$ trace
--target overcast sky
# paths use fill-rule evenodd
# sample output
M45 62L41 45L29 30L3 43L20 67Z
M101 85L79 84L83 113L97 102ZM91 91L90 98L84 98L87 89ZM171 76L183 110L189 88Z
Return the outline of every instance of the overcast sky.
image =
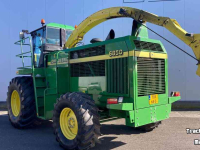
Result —
M36 0L32 1L24 0L0 0L0 43L1 47L0 72L0 101L5 101L6 99L7 88L10 80L16 76L16 68L21 66L21 59L15 57L15 55L20 53L20 47L13 45L15 41L19 40L19 32L23 29L27 29L31 31L37 28L41 27L40 21L43 17L46 21L46 23L54 22L74 26L82 22L85 18L99 10L106 8L120 6L127 6L142 9L161 16L166 16L177 20L182 27L190 33L200 33L200 0L183 0L172 2L147 2L151 0L147 0L141 3L123 3L123 0ZM200 100L200 93L199 91L200 79L196 74L196 68L197 70L196 62L166 42L161 39L169 55L169 92L173 90L177 90L181 92L182 100ZM98 38L105 39L110 29L114 29L117 37L130 35L132 20L125 18L119 18L121 19L116 19L105 22L95 27L87 33L83 41L88 44L91 39L96 37ZM181 41L168 31L166 29L150 24L146 25L187 51L193 55L192 50ZM156 39L160 39L160 38L149 32L150 38ZM28 65L30 60L25 60ZM135 0L127 0L130 2Z

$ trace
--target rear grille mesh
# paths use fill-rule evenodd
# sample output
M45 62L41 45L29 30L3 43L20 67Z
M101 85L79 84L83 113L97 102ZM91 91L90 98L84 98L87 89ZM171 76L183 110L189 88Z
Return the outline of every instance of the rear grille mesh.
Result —
M136 47L136 49L141 49L157 52L163 52L163 50L160 44L154 43L149 42L141 41L134 40L134 43Z
M71 77L80 77L95 76L105 76L105 60L101 60L103 61L95 61L91 62L79 63L71 64Z
M110 93L127 94L128 94L128 58L118 58L120 59L116 59L106 60L107 70L106 68L107 80L107 92Z
M165 60L163 59L156 59L144 58L138 57L137 60L137 73L138 91L138 96L146 96L154 94L164 94L165 92Z

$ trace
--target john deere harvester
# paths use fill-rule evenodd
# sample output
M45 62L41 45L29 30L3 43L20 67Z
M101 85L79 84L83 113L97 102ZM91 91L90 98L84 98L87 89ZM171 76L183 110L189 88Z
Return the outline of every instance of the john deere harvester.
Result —
M100 120L103 121L119 118L124 118L127 126L139 128L148 131L153 130L163 120L168 118L171 111L171 104L180 99L180 92L172 92L171 97L168 91L168 60L167 53L163 45L160 41L148 38L145 22L149 22L166 28L192 48L195 54L197 59L199 59L199 44L200 38L199 34L190 34L181 28L176 20L165 17L159 17L153 14L137 9L126 7L116 7L102 10L90 16L75 28L70 26L55 23L51 23L44 25L44 20L42 20L42 27L29 33L26 29L20 32L20 40L14 44L21 45L21 54L16 56L22 59L23 66L17 69L17 75L22 75L12 79L8 87L7 102L9 117L11 124L17 128L25 128L31 125L39 118L45 120L53 120L53 126L56 139L64 149L87 149L94 146L98 141L100 134ZM126 17L133 18L132 34L124 37L115 38L114 30L111 30L106 40L95 38L91 40L91 44L83 45L81 41L86 33L92 28L102 22L111 19L120 17ZM24 59L30 57L31 66L25 66ZM30 52L24 52L22 46L30 46ZM31 35L25 37L25 33ZM200 74L198 69L197 74Z

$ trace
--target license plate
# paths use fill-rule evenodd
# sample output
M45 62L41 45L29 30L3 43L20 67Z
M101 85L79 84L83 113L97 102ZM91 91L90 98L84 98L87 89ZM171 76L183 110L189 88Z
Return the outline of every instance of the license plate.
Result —
M155 104L159 103L158 102L158 94L154 94L156 95L149 95L149 103L150 105Z

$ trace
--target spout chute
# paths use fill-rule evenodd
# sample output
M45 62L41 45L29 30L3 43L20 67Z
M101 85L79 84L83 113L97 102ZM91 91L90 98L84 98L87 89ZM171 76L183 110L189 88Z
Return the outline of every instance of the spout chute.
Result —
M148 22L156 25L165 27L168 30L176 36L186 44L191 47L194 53L197 60L199 60L200 58L200 34L188 34L188 32L183 29L175 19L171 19L168 17L162 17L139 9L128 7L111 7L113 8L109 8L101 10L93 14L80 23L77 28L73 31L71 35L65 44L65 48L71 48L75 46L79 41L83 39L84 35L91 29L97 25L107 20L112 19L123 17L133 18L135 20L141 22ZM197 75L200 76L200 64L198 63ZM192 36L187 36L190 35Z

